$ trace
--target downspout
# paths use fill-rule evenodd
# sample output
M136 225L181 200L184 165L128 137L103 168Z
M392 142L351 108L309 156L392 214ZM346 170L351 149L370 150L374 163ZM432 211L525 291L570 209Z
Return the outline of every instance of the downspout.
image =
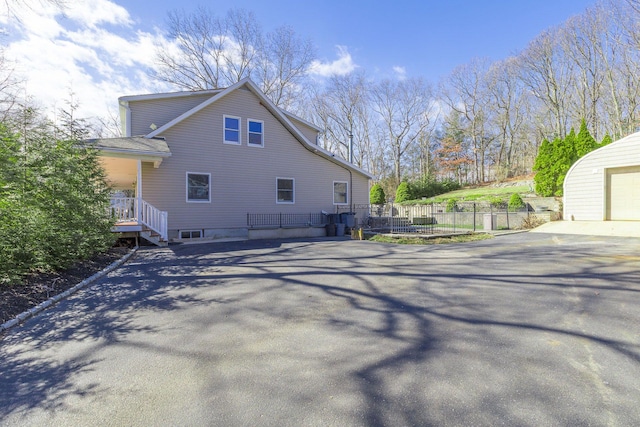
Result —
M341 167L348 171L350 176L349 181L348 195L350 207L350 212L354 212L353 209L353 203L352 194L353 188L352 190L353 184L353 178L351 169L348 168L337 162L334 164L336 164ZM336 206L336 210L338 209Z
M137 163L137 168L136 191L136 202L135 204L136 210L135 214L138 221L144 220L140 217L142 210L141 211L142 203L142 162L139 158L136 163Z

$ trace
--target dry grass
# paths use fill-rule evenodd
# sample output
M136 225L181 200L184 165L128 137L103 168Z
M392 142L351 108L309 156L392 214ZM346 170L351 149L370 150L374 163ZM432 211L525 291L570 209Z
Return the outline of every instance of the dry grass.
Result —
M404 244L425 245L445 244L458 243L463 243L484 240L493 238L493 235L481 233L469 233L471 234L466 234L438 237L412 237L402 236L374 235L368 239L375 242L386 243Z

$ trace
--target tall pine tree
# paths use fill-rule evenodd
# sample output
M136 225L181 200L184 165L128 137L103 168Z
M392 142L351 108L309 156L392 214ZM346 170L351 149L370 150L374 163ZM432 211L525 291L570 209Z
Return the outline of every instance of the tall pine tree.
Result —
M593 137L589 132L586 125L586 121L582 119L579 131L575 141L575 151L578 159L582 157L588 153L596 149L599 145Z
M544 139L540 146L533 168L536 173L534 178L535 186L535 190L537 194L545 197L553 194L555 190L554 180L552 175L553 149L554 144L545 139ZM558 141L557 137L554 143Z
M555 196L563 196L563 184L566 174L577 159L578 158L575 147L577 138L574 129L572 128L569 134L554 147L554 161L553 168L555 179L555 188L553 194Z

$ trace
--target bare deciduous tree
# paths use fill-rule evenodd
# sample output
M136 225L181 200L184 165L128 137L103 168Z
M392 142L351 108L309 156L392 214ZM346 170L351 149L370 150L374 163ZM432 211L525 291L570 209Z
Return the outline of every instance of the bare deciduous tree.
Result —
M433 91L430 86L421 79L415 77L400 81L383 80L373 88L372 93L373 107L381 119L394 169L394 177L397 185L401 182L403 158L406 152L417 142L419 138L429 126L434 105Z
M466 137L472 142L475 173L474 181L485 182L487 167L487 152L497 135L491 125L495 111L489 88L489 71L490 63L485 59L476 59L469 63L458 67L452 72L447 81L448 90L443 91L449 107L461 114L466 125L464 131Z
M566 135L568 122L567 105L573 83L573 64L564 57L560 42L564 35L562 28L556 28L543 33L531 42L525 51L521 53L520 58L522 62L521 77L533 95L539 99L545 106L550 115L552 122L554 134L563 139Z
M266 42L260 50L260 60L257 70L257 76L263 91L275 104L284 108L290 108L294 103L296 97L299 93L298 87L302 84L307 71L315 56L315 49L310 40L298 37L290 26L283 26L266 35Z
M252 78L278 107L283 107L291 105L300 89L301 83L316 54L310 41L298 37L292 28L286 26L278 28L265 36L254 14L243 10L233 9L228 12L225 18L218 17L208 9L201 7L191 14L180 12L170 12L168 20L170 45L158 46L156 57L159 67L154 76L160 80L187 90L201 90L225 87L248 77Z

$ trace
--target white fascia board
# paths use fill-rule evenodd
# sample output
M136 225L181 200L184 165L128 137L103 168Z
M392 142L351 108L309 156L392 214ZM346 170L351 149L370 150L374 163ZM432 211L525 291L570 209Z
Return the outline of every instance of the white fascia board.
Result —
M153 138L189 117L205 108L216 101L220 99L245 83L248 79L244 79L223 90L218 92L213 96L195 107L179 116L145 136L147 138Z
M260 98L262 103L292 134L307 150L343 167L350 169L372 179L372 175L350 163L336 156L332 153L322 148L315 144L311 143L289 119L288 114L273 104L260 90L252 81L247 79L246 84L254 94Z
M122 102L139 101L174 98L194 96L203 95L216 94L224 89L209 89L211 90L189 91L174 92L134 95L122 96L117 99Z

